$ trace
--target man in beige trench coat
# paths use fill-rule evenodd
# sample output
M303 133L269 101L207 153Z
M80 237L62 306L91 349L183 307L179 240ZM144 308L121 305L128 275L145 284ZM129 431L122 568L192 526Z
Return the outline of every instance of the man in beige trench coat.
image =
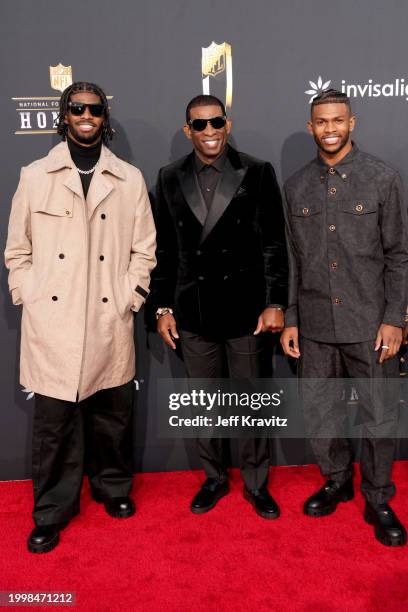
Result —
M33 440L34 528L28 540L30 552L49 552L59 543L59 531L78 513L81 484L84 471L88 474L94 500L104 503L106 511L114 517L123 518L134 515L135 507L129 496L132 480L132 418L135 366L132 311L138 311L148 295L150 274L155 264L155 230L144 180L139 170L116 157L106 146L112 136L107 98L100 88L90 83L74 83L61 95L58 131L63 140L43 158L22 169L20 181L12 204L5 258L13 304L23 304L20 375L21 384L35 393Z

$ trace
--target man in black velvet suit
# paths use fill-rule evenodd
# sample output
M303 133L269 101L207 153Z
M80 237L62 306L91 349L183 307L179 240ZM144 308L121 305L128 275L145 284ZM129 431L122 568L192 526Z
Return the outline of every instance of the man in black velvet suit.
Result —
M156 308L157 328L166 343L175 350L176 341L180 341L188 377L195 378L223 378L225 362L231 378L256 378L260 376L260 362L262 350L262 332L280 332L284 325L283 309L287 298L287 266L281 196L272 165L239 152L227 144L231 123L227 118L223 103L213 96L201 95L192 99L187 107L184 131L193 144L194 152L160 170L154 212L158 234L157 251L158 264L153 278L152 297ZM244 495L262 518L276 518L280 509L267 490L269 458L267 439L241 439L239 443L240 465L245 486ZM190 505L193 513L203 513L213 508L219 499L228 492L228 476L222 457L222 439L198 439L198 449L207 478Z

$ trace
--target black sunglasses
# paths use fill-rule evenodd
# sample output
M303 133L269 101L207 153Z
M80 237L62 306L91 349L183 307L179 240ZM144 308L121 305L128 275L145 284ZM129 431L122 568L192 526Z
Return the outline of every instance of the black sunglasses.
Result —
M223 128L226 124L226 120L227 120L226 116L219 116L208 119L190 119L187 124L195 131L200 132L206 129L208 121L214 129L219 129Z
M101 103L89 104L78 102L69 102L68 105L70 112L75 116L79 116L83 115L87 107L93 117L100 117L103 115L105 108L104 104Z

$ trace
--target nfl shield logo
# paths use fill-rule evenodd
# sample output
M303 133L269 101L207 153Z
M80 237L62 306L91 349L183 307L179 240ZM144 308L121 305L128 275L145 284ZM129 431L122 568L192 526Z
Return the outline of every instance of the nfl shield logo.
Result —
M202 48L202 77L212 76L214 77L225 71L226 65L226 43L217 44L213 41L207 48Z
M50 78L50 82L51 88L62 92L69 86L73 83L72 74L72 66L65 66L60 63L56 66L49 66Z
M203 94L210 95L210 77L214 77L212 83L215 89L219 88L220 82L225 81L225 107L230 110L232 103L232 88L233 84L232 63L232 53L231 46L227 41L217 45L214 41L207 47L202 49L202 76ZM226 77L216 78L224 73Z

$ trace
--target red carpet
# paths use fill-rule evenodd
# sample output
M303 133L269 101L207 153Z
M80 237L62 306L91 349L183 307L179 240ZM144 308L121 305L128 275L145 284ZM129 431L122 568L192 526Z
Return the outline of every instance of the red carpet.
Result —
M196 516L189 512L189 503L203 477L199 472L143 474L137 477L134 493L138 511L136 516L127 520L113 520L104 513L103 507L91 501L87 486L83 493L81 513L61 535L61 543L53 552L43 555L31 555L26 550L26 537L31 528L31 482L0 483L0 591L72 591L76 593L76 606L67 609L94 611L180 612L269 611L341 612L408 611L408 548L386 548L373 539L372 528L362 520L363 501L360 492L352 502L341 504L335 514L317 520L304 516L301 511L303 501L321 482L316 466L276 468L272 470L270 488L281 506L283 516L275 521L267 521L257 516L250 505L242 497L242 483L236 470L232 473L232 491L208 514ZM408 461L395 464L394 476L399 490L392 506L408 524Z

